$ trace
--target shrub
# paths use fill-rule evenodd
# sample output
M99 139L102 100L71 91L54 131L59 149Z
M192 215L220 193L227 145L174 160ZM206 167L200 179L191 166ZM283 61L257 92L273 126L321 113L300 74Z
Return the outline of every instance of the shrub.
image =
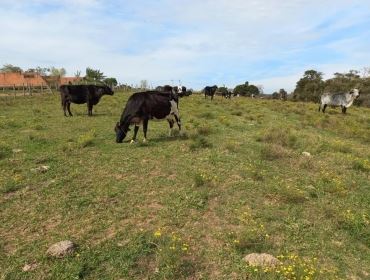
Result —
M266 160L275 160L283 158L290 156L290 154L288 150L283 147L279 145L273 144L266 144L268 145L264 145L261 150L261 157Z

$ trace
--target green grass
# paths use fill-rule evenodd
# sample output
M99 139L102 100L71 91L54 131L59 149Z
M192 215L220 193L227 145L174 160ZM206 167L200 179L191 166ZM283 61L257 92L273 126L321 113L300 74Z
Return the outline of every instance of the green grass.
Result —
M0 279L234 279L352 279L365 279L369 277L370 257L370 109L351 107L346 116L331 108L326 114L317 113L317 104L238 98L227 100L217 98L212 102L196 95L179 100L184 131L169 138L167 122L149 122L148 143L141 143L143 136L140 129L138 143L129 145L132 130L124 144L116 144L113 130L129 94L118 92L112 97L106 95L95 108L93 117L88 117L86 106L72 104L73 118L63 116L58 95L47 95L0 99ZM278 256L283 264L273 269L248 267L242 259L247 253L264 252ZM51 244L68 238L79 245L76 253L63 259L46 258L46 250ZM38 263L36 270L23 273L22 268L27 263ZM42 165L50 166L46 173L30 171ZM312 157L301 155L306 150Z

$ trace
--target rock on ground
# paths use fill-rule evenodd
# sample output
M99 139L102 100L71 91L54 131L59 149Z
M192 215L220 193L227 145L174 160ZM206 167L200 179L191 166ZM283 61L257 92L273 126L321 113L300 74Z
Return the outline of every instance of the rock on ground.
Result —
M76 248L76 246L72 241L66 240L65 241L61 241L50 246L46 253L47 253L47 255L60 258L65 256L74 252Z
M32 172L44 173L48 171L50 167L45 165L41 165L43 166L40 166L36 168L31 169Z
M248 264L252 266L256 266L273 267L280 264L280 261L272 255L264 253L251 253L244 257L244 259Z
M311 157L311 154L308 152L304 151L303 153L302 151L302 155L306 156L307 157Z
M32 263L30 264L25 264L22 270L25 272L30 271L32 271L37 268L38 265L36 263Z

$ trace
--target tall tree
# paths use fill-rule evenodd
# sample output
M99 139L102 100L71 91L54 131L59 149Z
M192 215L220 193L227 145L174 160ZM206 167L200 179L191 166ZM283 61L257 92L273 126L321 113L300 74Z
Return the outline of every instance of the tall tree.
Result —
M102 82L105 77L105 75L99 70L98 69L96 70L88 67L87 69L86 67L86 74L85 79L89 80L94 81Z
M322 93L324 88L324 83L322 78L323 74L322 72L319 72L315 70L307 70L306 72L305 70L303 77L297 82L296 87L293 94L293 99L295 100L306 101L312 101L316 102L319 98L319 97Z

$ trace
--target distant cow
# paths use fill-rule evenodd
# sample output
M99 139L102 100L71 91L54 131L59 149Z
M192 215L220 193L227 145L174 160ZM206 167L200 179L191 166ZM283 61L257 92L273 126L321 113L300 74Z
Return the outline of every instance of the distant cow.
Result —
M166 119L169 124L171 133L175 121L181 131L181 124L178 107L178 98L176 94L157 91L146 91L144 92L139 92L135 93L129 98L119 121L115 126L116 138L116 143L121 143L126 136L130 125L135 125L132 142L136 141L137 132L138 132L140 124L143 124L144 142L146 141L146 137L148 125L148 121L151 119L161 120Z
M93 105L98 104L100 100L103 95L113 95L114 93L111 88L107 86L87 85L60 85L61 101L63 108L64 116L67 116L66 111L67 109L70 116L73 116L71 112L70 107L71 103L80 104L87 103L88 111L88 115L92 117L92 111Z
M222 97L226 98L227 99L231 99L232 93L232 91L228 89L222 92Z
M321 103L319 107L319 113L321 109L324 114L326 108L328 105L333 106L340 106L342 109L342 113L346 113L347 108L351 106L355 99L359 97L360 93L358 89L355 88L345 93L337 93L333 94L329 93L324 93L321 97Z
M206 86L203 91L204 91L205 97L206 98L208 97L206 96L211 96L211 100L213 100L213 98L218 87L215 84L214 86L210 87L212 86Z

